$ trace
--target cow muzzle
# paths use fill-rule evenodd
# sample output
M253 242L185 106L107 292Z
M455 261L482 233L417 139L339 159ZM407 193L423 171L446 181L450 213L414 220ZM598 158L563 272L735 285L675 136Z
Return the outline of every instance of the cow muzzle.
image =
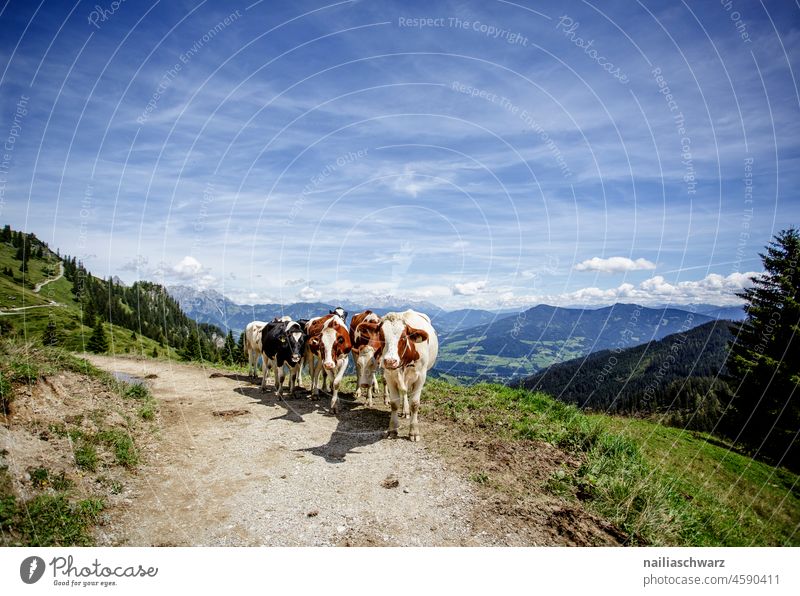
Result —
M291 359L293 363L298 363L301 359L301 357L296 355L294 357L293 355Z
M324 362L323 367L328 370L331 370L335 368L335 363L331 361L332 362Z
M384 367L390 370L394 370L398 368L399 366L399 361L395 359L387 359L389 358L383 360Z

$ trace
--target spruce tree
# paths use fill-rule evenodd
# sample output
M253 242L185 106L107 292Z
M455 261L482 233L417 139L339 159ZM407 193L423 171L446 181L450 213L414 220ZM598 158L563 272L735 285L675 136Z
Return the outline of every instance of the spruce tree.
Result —
M93 331L87 343L88 350L97 353L102 353L108 351L108 340L103 325L102 320L98 317L96 317Z
M800 453L798 437L800 421L800 233L795 227L778 233L761 256L765 273L752 279L754 285L738 295L747 301L745 308L747 319L740 325L738 336L732 346L728 366L731 376L731 388L735 391L726 420L728 433L758 454L796 469L800 467Z
M237 353L238 349L231 330L229 330L225 340L223 351L224 357L225 362L234 365L237 361Z

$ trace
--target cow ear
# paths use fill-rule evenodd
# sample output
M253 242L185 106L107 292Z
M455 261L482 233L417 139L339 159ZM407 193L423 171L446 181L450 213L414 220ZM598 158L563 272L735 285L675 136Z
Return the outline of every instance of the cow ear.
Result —
M413 342L418 343L423 342L428 340L428 333L423 330L414 328L406 324L406 332L409 337Z

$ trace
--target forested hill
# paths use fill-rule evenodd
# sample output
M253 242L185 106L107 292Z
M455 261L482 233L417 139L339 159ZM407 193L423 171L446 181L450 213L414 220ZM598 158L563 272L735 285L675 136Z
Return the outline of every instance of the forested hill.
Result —
M107 349L145 351L150 355L174 350L188 359L201 359L215 361L239 352L230 334L226 337L217 326L196 322L187 316L162 285L152 282L142 281L126 286L113 278L103 279L93 276L78 259L52 250L33 234L26 234L6 226L0 232L0 330L2 334L11 333L42 338L47 345L59 345L75 350L93 349L88 341L96 329L102 328L113 343ZM124 337L118 332L122 329L128 330Z
M723 384L716 379L724 367L728 352L728 346L733 337L730 329L731 323L726 321L712 321L685 332L670 335L660 340L622 350L606 350L551 366L545 370L523 380L521 386L546 392L560 400L587 409L612 413L640 414L669 413L668 422L704 429L719 419L722 403L725 399Z

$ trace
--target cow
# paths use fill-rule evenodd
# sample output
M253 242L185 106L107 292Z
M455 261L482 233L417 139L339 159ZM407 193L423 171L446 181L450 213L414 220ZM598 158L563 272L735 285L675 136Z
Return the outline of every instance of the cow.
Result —
M394 312L385 314L381 320L380 330L384 340L382 363L386 387L389 393L391 416L388 432L389 438L396 438L399 426L398 411L405 399L409 399L411 416L409 439L415 442L420 440L418 417L421 392L427 377L427 372L434 366L438 353L438 338L428 316L413 310L408 310L401 313Z
M312 395L318 395L319 390L317 378L321 372L324 378L330 378L332 395L330 408L332 413L336 414L338 410L338 389L348 363L348 355L352 347L349 335L343 319L338 314L329 314L324 316L311 319L307 325L308 338L306 352L306 357L311 373L311 387ZM323 390L325 385L323 380Z
M261 354L261 343L262 331L266 323L262 321L252 321L246 327L244 341L244 350L247 357L249 365L247 376L257 378L258 374L258 360ZM262 368L266 365L262 362Z
M339 316L345 324L347 322L347 318L348 314L342 307L337 307L333 310L329 310L329 314L335 314Z
M294 395L295 383L300 371L307 337L305 332L299 323L291 320L276 319L266 325L262 331L262 359L265 364L261 387L261 391L266 391L266 382L269 369L274 369L276 394L281 397L284 367L289 367L289 393Z
M369 310L353 315L350 325L350 337L352 345L352 351L356 369L357 390L355 396L358 400L361 396L362 388L367 389L367 398L366 403L370 408L373 404L373 392L380 390L376 375L383 350L383 340L380 330L381 321L379 316ZM384 405L388 404L388 398L384 389Z

